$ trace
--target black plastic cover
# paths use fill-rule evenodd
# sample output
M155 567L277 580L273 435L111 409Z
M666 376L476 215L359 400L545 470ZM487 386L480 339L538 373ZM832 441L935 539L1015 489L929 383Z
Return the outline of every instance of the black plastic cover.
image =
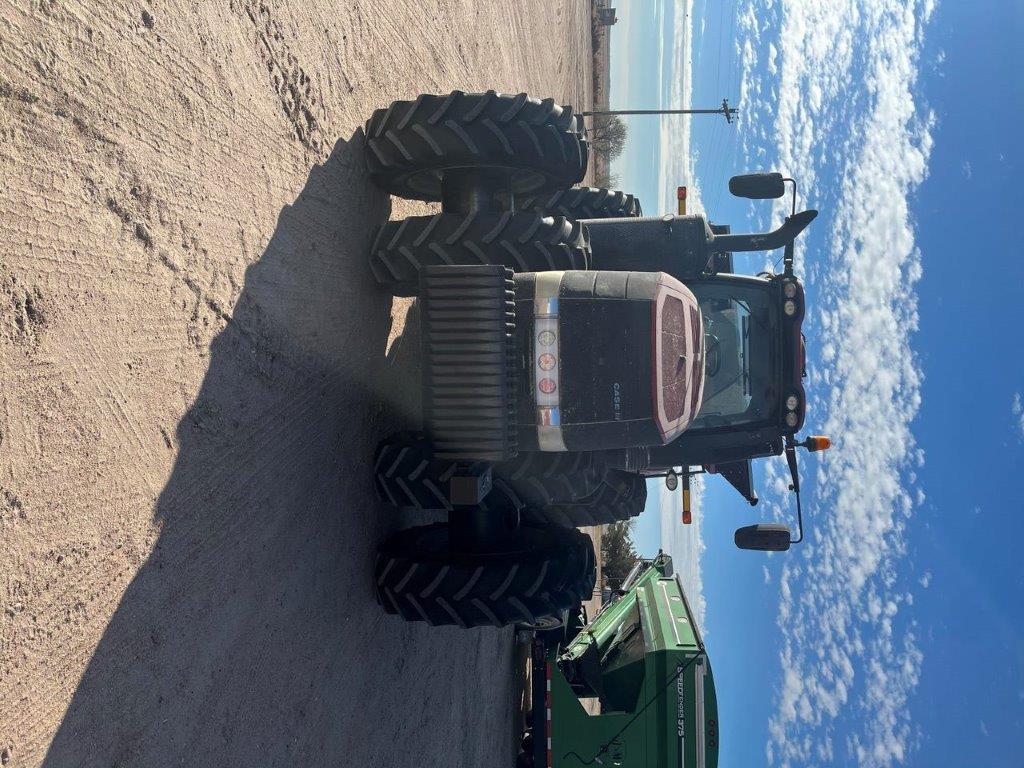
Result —
M775 172L769 173L757 173L733 176L729 181L729 190L732 195L750 199L773 199L781 197L786 193L782 174Z
M511 459L517 452L514 418L516 401L514 366L514 290L511 271L501 266L439 266L426 267L421 273L420 296L422 332L421 344L423 404L425 427L438 457L454 459L500 461Z

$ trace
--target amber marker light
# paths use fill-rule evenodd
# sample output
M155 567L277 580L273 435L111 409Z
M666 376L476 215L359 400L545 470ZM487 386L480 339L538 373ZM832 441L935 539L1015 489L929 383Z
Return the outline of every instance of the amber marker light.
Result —
M682 506L682 523L689 526L692 522L690 483L689 467L685 467L685 471L683 475Z
M806 449L810 452L816 452L831 449L831 440L826 436L820 436L816 435L807 437L803 444Z

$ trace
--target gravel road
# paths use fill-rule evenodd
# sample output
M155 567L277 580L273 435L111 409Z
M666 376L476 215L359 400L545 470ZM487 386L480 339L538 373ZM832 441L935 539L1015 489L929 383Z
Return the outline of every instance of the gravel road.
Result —
M367 184L359 127L375 108L422 91L525 90L584 108L590 104L591 46L587 0L296 2L154 0L146 3L0 0L0 550L0 757L5 766L509 766L514 691L511 631L430 629L383 615L374 602L369 576L376 542L408 523L374 500L368 464L377 440L416 417L415 323L405 330L408 302L393 302L373 286L364 257L375 227L386 219L427 212L428 206L391 201Z

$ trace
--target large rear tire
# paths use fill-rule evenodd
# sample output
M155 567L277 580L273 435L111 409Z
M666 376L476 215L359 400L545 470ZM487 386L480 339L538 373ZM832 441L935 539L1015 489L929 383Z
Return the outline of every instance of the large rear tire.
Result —
M551 193L521 196L516 199L515 206L517 210L526 210L578 220L635 217L643 216L639 199L631 194L603 188L585 187L577 187L571 189L557 190Z
M608 470L601 487L589 496L573 503L562 503L524 509L522 513L525 518L536 523L552 524L568 527L579 527L605 525L630 519L637 516L643 511L647 497L646 480L641 475L613 469Z
M399 615L410 621L423 621L431 625L502 626L523 622L534 624L546 617L555 616L591 596L596 577L595 557L591 539L578 531L553 527L522 526L511 533L507 543L500 551L481 553L459 552L450 545L450 525L442 523L399 531L379 548L375 574L378 600L386 612Z
M589 246L584 228L575 221L528 212L507 213L441 213L434 216L414 217L386 223L379 230L370 254L370 267L378 283L394 295L413 296L418 292L419 273L424 267L434 265L502 265L519 272L569 270L586 270L589 263Z
M471 94L455 91L447 95L421 95L414 101L395 101L386 109L377 110L367 123L367 165L373 182L395 196L436 202L442 199L442 177L448 169L496 170L507 173L512 193L525 194L570 187L582 180L587 166L588 146L579 121L570 107L557 105L553 99L536 100L523 93L516 95L495 93Z

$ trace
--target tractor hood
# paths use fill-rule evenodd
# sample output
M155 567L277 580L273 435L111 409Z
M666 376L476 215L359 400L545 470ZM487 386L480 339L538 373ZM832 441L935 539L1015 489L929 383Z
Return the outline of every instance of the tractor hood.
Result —
M520 434L528 433L532 424L538 427L538 447L542 450L583 450L664 445L684 431L693 420L702 400L704 381L704 342L703 321L698 303L688 288L667 274L656 272L567 271L516 274L516 326L523 357L524 387L520 401Z

